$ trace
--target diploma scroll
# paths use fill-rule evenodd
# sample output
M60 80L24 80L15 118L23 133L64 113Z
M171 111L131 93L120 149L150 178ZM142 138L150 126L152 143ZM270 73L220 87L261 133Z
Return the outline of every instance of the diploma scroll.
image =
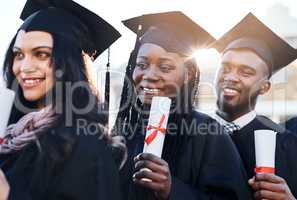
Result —
M155 155L159 157L161 157L162 153L168 120L169 112L170 112L171 100L167 97L161 97L155 96L157 97L153 97L151 106L149 119L147 129L146 136L145 138L143 152L146 153L150 153ZM152 180L144 178L141 180L150 182ZM149 169L145 168L144 168L140 170L146 170L150 171Z
M162 153L163 145L165 137L166 129L168 121L168 118L170 110L171 100L167 97L160 97L156 96L158 97L153 97L151 107L149 119L147 129L144 145L143 152L153 154L159 157L161 157Z
M274 174L275 172L275 159L276 139L276 135L277 133L271 130L256 130L254 135L255 139L255 148L256 164L255 173L269 173Z

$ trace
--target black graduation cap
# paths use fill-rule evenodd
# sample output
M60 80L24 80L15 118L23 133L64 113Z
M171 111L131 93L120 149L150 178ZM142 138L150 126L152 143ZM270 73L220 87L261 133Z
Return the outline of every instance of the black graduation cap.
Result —
M198 49L207 47L211 43L216 40L205 30L187 16L181 12L177 11L173 11L171 12L156 13L154 14L148 14L136 17L123 21L124 25L137 34L140 43L152 43L160 45L168 51L181 54L187 56L191 56L194 51Z
M120 37L120 33L103 19L94 13L71 0L27 0L20 17L26 22L19 28L28 31L38 30L61 35L78 45L87 53L95 59L114 42Z
M171 12L165 12L161 13L147 14L132 18L123 21L123 24L135 33L136 33L137 37L134 49L131 53L126 70L126 78L124 81L121 97L120 108L125 108L118 112L116 122L116 126L120 126L115 128L121 131L126 129L128 127L124 121L130 119L130 113L132 118L133 116L130 111L132 105L136 99L133 90L130 86L133 70L135 66L136 58L140 45L144 43L151 43L156 44L167 50L167 51L177 53L183 56L192 57L194 52L198 49L205 48L216 40L205 30L183 13L178 11L173 11Z
M250 13L245 17L235 26L212 45L212 47L216 48L219 52L223 53L229 50L234 49L248 49L254 52L264 60L267 64L270 70L271 75L275 73L282 68L286 66L297 58L297 50L292 47L286 42L271 30L251 13Z

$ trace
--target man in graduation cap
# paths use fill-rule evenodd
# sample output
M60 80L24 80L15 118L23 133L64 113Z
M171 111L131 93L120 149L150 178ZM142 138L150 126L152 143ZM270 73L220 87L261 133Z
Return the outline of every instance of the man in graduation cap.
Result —
M293 199L297 194L297 177L294 169L297 169L297 164L295 154L297 147L297 140L295 136L288 133L278 125L269 119L263 116L257 115L255 111L256 102L258 97L266 93L270 88L271 84L269 78L276 72L297 58L297 51L280 38L254 16L250 12L242 21L218 40L213 45L221 54L221 66L218 70L215 83L218 110L214 116L220 123L224 125L229 132L241 155L249 178L249 184L255 191L254 195L256 199ZM254 170L255 166L255 154L254 131L264 129L272 130L278 133L277 138L275 165L276 174L255 174Z
M127 105L118 115L115 129L115 133L125 135L127 140L128 156L127 162L121 171L122 186L125 199L133 200L148 199L250 199L247 181L240 157L230 137L224 133L222 127L213 119L201 113L194 111L193 102L199 80L199 70L195 60L191 57L195 50L205 47L215 40L212 36L181 12L166 12L164 13L150 14L126 20L124 24L130 29L137 34L138 38L126 71L127 80L133 80L133 88L129 89L128 81L124 83L121 105ZM153 154L142 153L144 144L149 109L153 96L165 96L171 98L172 102L165 138L161 159ZM152 170L141 170L144 168Z

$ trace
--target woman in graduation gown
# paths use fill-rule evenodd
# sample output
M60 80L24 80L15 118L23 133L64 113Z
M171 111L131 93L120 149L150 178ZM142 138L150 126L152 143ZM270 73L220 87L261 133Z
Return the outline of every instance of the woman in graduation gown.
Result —
M96 58L100 53L114 42L120 35L112 26L95 14L70 0L46 1L28 0L23 10L21 18L25 20L10 44L5 58L4 69L4 76L8 87L16 92L16 96L10 119L9 125L1 141L0 150L0 164L10 186L9 199L16 200L65 199L74 200L93 199L103 200L111 199L116 200L121 199L117 167L110 151L112 143L99 124L104 122L105 118L99 114L99 100L89 79L88 62L91 58Z
M127 78L123 88L121 104L126 106L119 112L114 132L124 134L127 140L128 159L121 172L122 189L125 194L125 199L133 200L150 199L250 199L250 194L247 185L247 181L239 155L229 136L225 134L223 129L212 119L204 114L194 111L193 102L199 80L199 70L194 59L189 58L194 48L203 48L214 40L209 34L181 12L162 13L145 15L124 21L126 26L137 33L138 37L135 48L131 54L130 60L126 72ZM166 96L172 99L172 103L163 149L162 158L146 153L142 153L146 132L146 128L151 101L153 96ZM133 81L133 86L129 85L129 80ZM151 171L141 170L145 167Z

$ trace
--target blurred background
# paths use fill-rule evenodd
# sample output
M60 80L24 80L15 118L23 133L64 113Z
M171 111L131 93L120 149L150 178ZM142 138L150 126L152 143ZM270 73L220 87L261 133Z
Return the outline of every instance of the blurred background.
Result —
M122 25L121 20L140 15L149 13L178 10L182 11L207 30L217 39L242 19L248 12L252 12L275 32L286 40L292 47L297 48L297 0L225 0L223 1L213 0L127 0L123 1L115 0L102 1L96 0L74 0L96 13L108 21L121 32L122 37L111 46L111 103L110 107L112 108L110 124L111 125L117 112L117 108L120 101L120 96L123 79L123 74L131 51L134 45L135 39L135 35ZM256 109L258 113L269 117L276 122L280 122L297 114L297 60L276 74L272 77L273 86L269 93L260 98ZM220 64L220 55L213 49L200 51L195 53L201 72L201 79L199 89L199 102L197 102L197 109L203 112L210 113L215 110L215 97L213 83L214 77L217 69ZM0 18L1 29L0 34L0 62L2 67L4 55L10 41L15 34L22 21L18 18L24 5L26 0L11 0L3 2L0 8L1 17ZM104 78L107 59L107 52L104 52L94 63L94 75L97 80L99 89L103 97L104 85Z

